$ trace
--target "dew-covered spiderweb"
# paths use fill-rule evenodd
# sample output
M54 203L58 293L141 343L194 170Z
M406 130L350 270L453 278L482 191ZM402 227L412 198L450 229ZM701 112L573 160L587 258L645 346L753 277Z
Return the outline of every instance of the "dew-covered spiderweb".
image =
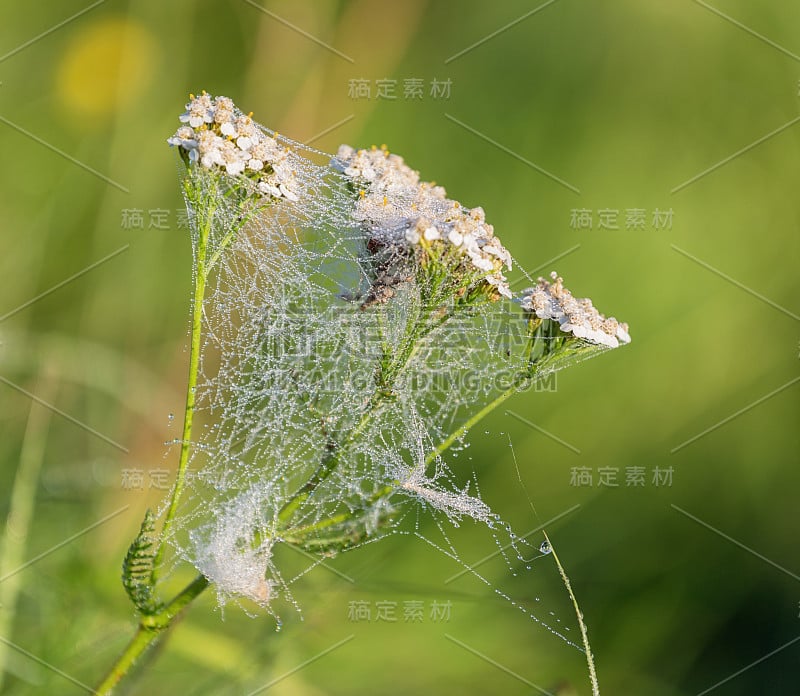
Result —
M451 438L454 450L463 445L463 436L450 437L501 393L513 388L525 360L528 323L516 303L502 298L458 304L464 293L447 285L455 280L438 278L437 306L430 307L415 257L392 246L399 229L410 228L421 215L444 230L454 204L438 192L421 212L411 186L398 186L371 200L332 156L260 129L284 148L282 166L292 171L292 195L243 206L221 175L192 164L184 176L194 191L187 199L196 259L202 220L213 219L206 255L207 281L203 302L199 379L195 391L195 421L185 488L167 539L178 558L193 565L212 582L222 603L232 600L273 611L278 597L293 602L290 585L273 558L277 544L294 544L320 559L396 533L413 533L452 559L457 567L468 567L450 539L449 530L467 518L486 524L509 562L538 553L539 542L521 540L481 499L476 478L451 468L436 450ZM586 343L592 350L578 351L547 369L558 369L602 348Z

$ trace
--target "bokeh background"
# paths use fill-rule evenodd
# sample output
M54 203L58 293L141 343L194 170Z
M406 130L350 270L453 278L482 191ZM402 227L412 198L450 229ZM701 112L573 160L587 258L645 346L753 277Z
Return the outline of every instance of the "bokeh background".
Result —
M181 223L175 159L165 143L191 90L227 95L269 127L323 149L385 143L467 205L481 205L523 268L563 273L571 290L630 323L633 344L559 374L555 390L521 394L474 432L459 465L476 471L485 499L521 533L546 525L586 616L604 695L795 694L800 690L800 561L798 557L800 310L798 295L800 143L800 6L779 1L527 2L331 0L67 1L3 4L0 11L0 495L4 525L0 579L0 657L3 694L78 694L98 679L131 635L135 619L119 583L120 562L147 506L159 502L162 472L175 466L163 442L177 436L186 360L191 251ZM275 694L590 693L583 656L469 574L446 583L461 567L420 540L395 537L331 561L353 584L320 567L295 588L304 615L284 606L281 633L270 616L249 617L233 606L221 615L210 593L198 602L129 687L128 694L248 694L282 676L268 691ZM508 566L499 555L479 567L495 588L577 640L575 617L551 556ZM463 560L476 562L497 548L487 530L467 524L453 535ZM396 603L399 622L352 621L351 603ZM426 607L422 623L403 622L403 607L412 600ZM515 473L509 437L537 513L533 513ZM434 602L450 606L449 617L430 618ZM422 96L405 95L406 86L422 83Z

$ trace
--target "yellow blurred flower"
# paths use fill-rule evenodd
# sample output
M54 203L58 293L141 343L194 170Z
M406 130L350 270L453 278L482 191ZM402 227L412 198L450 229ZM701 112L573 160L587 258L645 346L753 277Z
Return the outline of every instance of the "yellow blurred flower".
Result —
M157 43L151 32L141 24L126 18L115 17L98 20L76 33L67 46L56 72L56 87L59 100L66 110L76 116L93 120L107 116L137 99L150 83L157 64Z

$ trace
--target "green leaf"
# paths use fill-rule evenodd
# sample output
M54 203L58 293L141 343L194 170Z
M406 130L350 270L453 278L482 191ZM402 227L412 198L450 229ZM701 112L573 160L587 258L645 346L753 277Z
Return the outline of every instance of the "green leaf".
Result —
M160 602L156 599L153 572L156 554L155 547L155 515L148 509L145 514L139 533L130 546L123 562L122 569L122 583L131 601L142 614L149 615L157 613L161 607Z

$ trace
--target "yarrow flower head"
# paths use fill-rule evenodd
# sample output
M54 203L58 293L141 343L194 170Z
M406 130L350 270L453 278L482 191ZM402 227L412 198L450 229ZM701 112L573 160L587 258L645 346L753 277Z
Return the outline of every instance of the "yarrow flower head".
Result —
M627 324L612 317L607 318L596 309L589 298L576 298L563 284L563 278L553 271L550 276L552 283L540 277L536 286L523 291L520 301L523 310L538 319L557 323L560 331L593 344L614 348L631 341Z
M237 177L255 193L263 197L283 198L296 203L299 195L299 186L291 162L290 151L252 120L252 114L245 114L237 109L231 99L221 96L214 98L204 92L198 96L191 95L185 111L179 119L183 124L167 142L178 149L188 165L198 164L205 169L223 171L228 175Z
M368 237L367 247L370 252L392 258L402 257L404 253L435 272L443 269L455 280L460 292L477 289L491 300L512 296L503 270L512 268L512 257L495 235L493 226L487 223L482 207L466 208L457 201L448 199L444 188L433 183L420 181L419 173L406 165L402 157L389 152L386 147L356 150L343 144L331 164L347 177L358 196L355 207L355 218L360 222ZM386 276L386 269L381 267L381 275Z

